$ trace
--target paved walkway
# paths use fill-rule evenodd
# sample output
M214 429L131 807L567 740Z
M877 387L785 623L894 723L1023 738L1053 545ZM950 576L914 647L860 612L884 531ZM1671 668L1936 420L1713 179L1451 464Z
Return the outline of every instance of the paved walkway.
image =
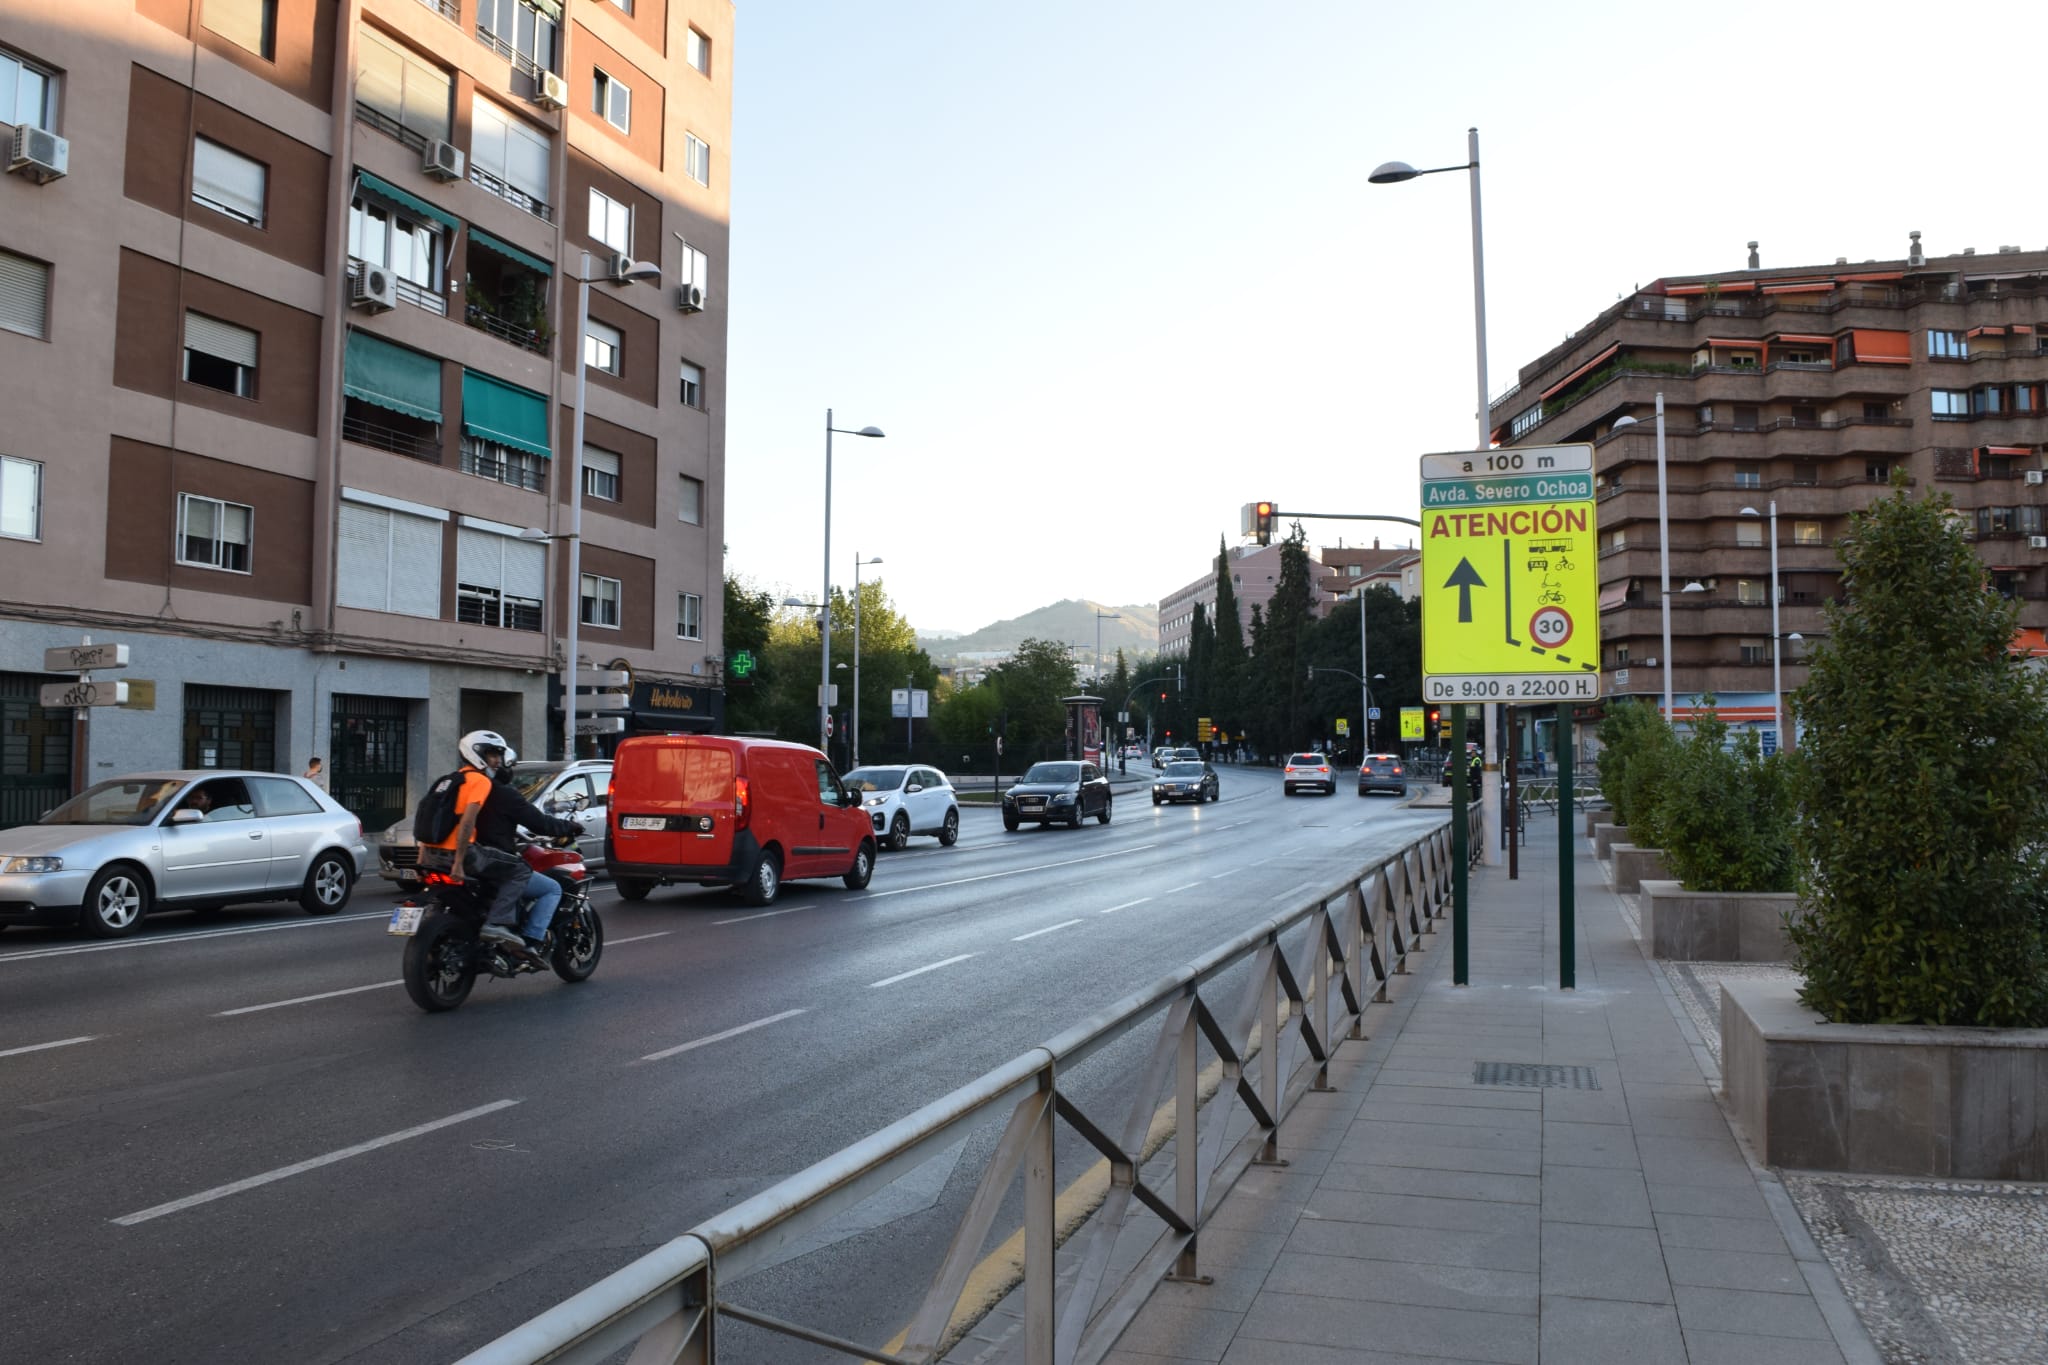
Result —
M1239 1181L1202 1240L1202 1267L1214 1284L1163 1283L1108 1358L1115 1365L1437 1365L1458 1361L1652 1365L1867 1365L1879 1357L1774 1174L1751 1165L1716 1099L1717 1063L1663 978L1643 956L1586 840L1576 839L1577 990L1557 989L1558 827L1554 816L1534 820L1515 882L1502 866L1474 869L1471 885L1471 986L1452 987L1448 919L1408 991L1369 1023L1375 1037L1340 1051L1332 1095L1306 1094L1281 1145L1287 1168L1255 1168ZM1475 1068L1488 1062L1577 1069L1540 1086L1475 1083Z

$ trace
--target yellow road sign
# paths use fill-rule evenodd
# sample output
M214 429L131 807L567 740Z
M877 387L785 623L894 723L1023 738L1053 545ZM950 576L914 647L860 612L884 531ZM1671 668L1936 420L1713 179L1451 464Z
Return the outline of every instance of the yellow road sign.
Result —
M1531 702L1593 699L1599 697L1598 581L1591 445L1570 445L1431 455L1422 457L1423 587L1422 605L1424 700L1433 702Z
M1402 740L1420 740L1424 738L1424 713L1421 707L1402 707L1400 715L1400 732Z

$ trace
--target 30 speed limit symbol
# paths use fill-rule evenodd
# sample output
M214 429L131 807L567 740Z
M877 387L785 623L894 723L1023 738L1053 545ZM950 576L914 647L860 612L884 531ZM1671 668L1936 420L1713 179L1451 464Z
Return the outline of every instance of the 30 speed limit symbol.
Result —
M1545 606L1534 613L1530 620L1529 629L1534 640L1543 647L1554 649L1568 642L1573 632L1573 625L1570 615L1559 606Z

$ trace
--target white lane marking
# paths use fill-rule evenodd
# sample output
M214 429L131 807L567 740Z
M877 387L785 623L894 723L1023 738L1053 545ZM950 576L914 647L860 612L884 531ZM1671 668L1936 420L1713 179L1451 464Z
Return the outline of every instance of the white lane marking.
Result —
M1163 894L1170 894L1182 890L1191 889L1199 885L1199 882L1191 882L1176 887L1167 889Z
M122 940L118 942L27 950L10 954L0 954L0 963L93 952L110 951L274 931L305 929L340 923L390 919L390 911L377 911L363 914L331 916L284 923L192 932L154 937Z
M94 1041L97 1036L81 1036L67 1039L0 1050L0 1057L18 1055L57 1048Z
M1082 920L1077 918L1066 921L1021 935L1014 937L1011 942L1020 942L1067 927L1082 923Z
M402 981L397 980L333 991L217 1012L215 1017L228 1017L254 1013L289 1006L326 1000L401 985Z
M1105 915L1146 903L1154 898L1144 897L1102 910L1096 913Z
M869 988L879 988L888 986L919 975L967 960L977 954L969 953L955 956L872 983Z
M804 1008L795 1008L644 1056L639 1060L646 1061L661 1060L742 1034L805 1013Z
M1275 860L1278 855L1273 855L1240 865L1243 868L1256 867Z
M1210 880L1217 880L1234 875L1242 868L1233 868L1224 872L1213 874L1206 879Z
M1245 820L1218 827L1208 832L1215 833L1219 833L1249 825L1251 821Z
M344 1160L514 1106L522 1101L508 1099L497 1101L333 1152L110 1220L117 1225L132 1226Z
M623 938L611 939L606 940L604 946L614 946L666 936L676 931L657 931L657 932Z
M1111 852L1042 864L989 874L885 891L867 893L866 899L948 887L986 880L1025 874L1117 857L1158 846L1157 844L1141 844Z
M812 907L804 906L794 906L783 909L768 911L712 922L712 927L749 922L760 919L798 912Z
M1311 889L1317 884L1305 882L1297 885L1279 894L1276 899L1286 900L1301 892Z

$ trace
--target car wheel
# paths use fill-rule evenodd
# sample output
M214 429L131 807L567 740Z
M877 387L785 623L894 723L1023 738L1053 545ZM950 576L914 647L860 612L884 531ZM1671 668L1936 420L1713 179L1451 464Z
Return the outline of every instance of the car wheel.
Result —
M890 826L888 847L893 851L900 851L906 848L910 837L910 825L906 814L899 811L894 818Z
M331 852L320 855L308 871L298 899L302 909L309 915L329 915L337 912L347 904L352 894L353 880L347 861L340 855Z
M941 846L950 847L957 843L959 835L959 819L957 807L948 811L938 837Z
M1111 821L1112 815L1112 802L1106 799L1103 804L1097 816L1099 824L1107 826Z
M1156 807L1163 804L1163 798L1155 792L1152 797L1152 804Z
M763 851L747 881L739 888L742 899L753 905L764 906L773 903L779 891L781 876L781 858L773 849Z
M867 887L872 877L876 850L873 840L864 839L857 849L852 866L844 875L843 882L848 889L858 891Z
M1014 832L1019 830L1021 822L1019 817L1006 811L1002 818L1005 831Z
M115 938L134 933L151 909L152 895L144 876L133 865L117 863L104 868L93 878L86 891L81 918L82 927L95 938Z
M1077 800L1073 813L1066 821L1070 829L1081 829L1084 823L1086 816L1084 804Z
M630 877L614 878L614 888L623 901L636 902L645 900L655 885L654 879Z

